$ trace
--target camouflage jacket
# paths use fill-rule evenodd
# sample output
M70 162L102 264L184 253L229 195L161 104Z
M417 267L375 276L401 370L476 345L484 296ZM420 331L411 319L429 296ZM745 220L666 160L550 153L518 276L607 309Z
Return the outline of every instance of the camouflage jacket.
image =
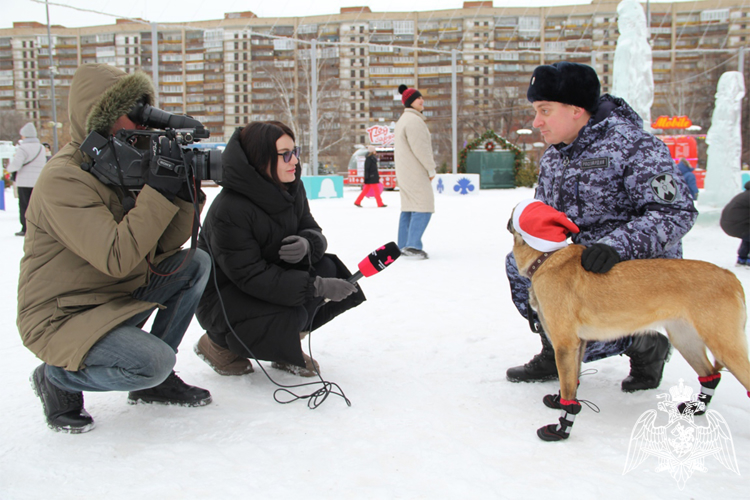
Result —
M541 158L539 181L535 197L564 213L580 227L580 233L573 236L573 243L587 245L598 242L613 246L623 260L653 258L680 258L682 254L681 238L690 230L697 216L689 191L664 143L642 129L642 120L624 100L605 94L600 99L599 110L580 131L577 139L568 145L560 144L549 147Z

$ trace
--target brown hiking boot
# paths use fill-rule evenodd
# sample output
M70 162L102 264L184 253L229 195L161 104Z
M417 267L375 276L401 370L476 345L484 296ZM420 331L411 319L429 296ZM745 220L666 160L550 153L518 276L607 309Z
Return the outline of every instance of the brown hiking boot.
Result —
M234 376L248 374L254 371L252 365L248 359L238 355L229 350L218 345L211 340L207 334L204 334L195 345L194 352L214 370L220 375L229 376Z
M319 372L319 364L313 359L303 352L303 356L305 363L305 368L300 367L292 364L276 362L273 362L271 366L276 369L282 370L302 377L315 377Z

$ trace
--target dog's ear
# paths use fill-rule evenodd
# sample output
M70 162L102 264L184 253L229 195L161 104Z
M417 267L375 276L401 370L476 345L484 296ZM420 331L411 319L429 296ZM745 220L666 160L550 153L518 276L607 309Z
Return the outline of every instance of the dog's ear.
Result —
M509 220L508 219L507 229L512 235L516 232L513 225L513 215L515 211L515 206L511 212Z

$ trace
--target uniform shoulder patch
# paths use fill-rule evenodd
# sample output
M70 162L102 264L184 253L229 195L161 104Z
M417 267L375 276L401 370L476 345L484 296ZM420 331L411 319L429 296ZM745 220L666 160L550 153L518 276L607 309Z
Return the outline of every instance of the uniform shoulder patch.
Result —
M663 173L653 176L649 181L649 185L658 202L665 203L673 203L678 200L679 193L675 179L670 173Z

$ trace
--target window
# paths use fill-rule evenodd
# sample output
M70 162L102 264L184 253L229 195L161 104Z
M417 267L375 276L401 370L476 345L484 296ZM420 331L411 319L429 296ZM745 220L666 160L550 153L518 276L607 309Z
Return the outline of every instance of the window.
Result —
M410 35L414 34L414 21L394 21L393 23L394 35Z

